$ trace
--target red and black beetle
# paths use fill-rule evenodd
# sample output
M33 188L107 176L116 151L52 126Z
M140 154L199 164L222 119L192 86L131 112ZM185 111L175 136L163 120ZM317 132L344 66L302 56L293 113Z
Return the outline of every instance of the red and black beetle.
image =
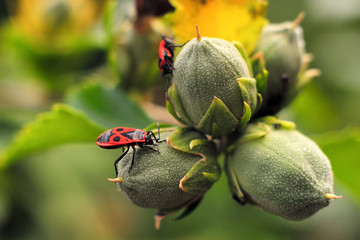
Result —
M162 36L162 39L159 45L158 51L159 57L159 62L158 60L160 71L162 71L162 75L167 77L166 90L167 90L168 83L169 79L169 75L171 75L174 69L173 67L173 63L174 53L173 54L174 47L183 47L187 42L181 45L174 45L174 40L165 36Z
M174 55L173 50L175 46L174 43L174 41L170 38L163 36L162 35L162 39L159 45L158 51L159 57L159 65L160 71L162 71L164 76L165 75L172 74L173 66L173 59Z
M117 164L128 152L131 146L133 149L133 153L131 165L128 171L132 169L134 162L135 154L136 150L135 147L136 145L140 147L145 147L154 151L158 152L160 154L157 143L161 142L160 139L160 131L158 125L158 137L157 139L152 131L146 131L139 129L123 127L117 127L106 131L99 136L97 140L96 144L102 148L108 149L112 149L121 148L128 147L114 163L116 173L116 177L118 173ZM157 149L153 149L148 145L156 146Z

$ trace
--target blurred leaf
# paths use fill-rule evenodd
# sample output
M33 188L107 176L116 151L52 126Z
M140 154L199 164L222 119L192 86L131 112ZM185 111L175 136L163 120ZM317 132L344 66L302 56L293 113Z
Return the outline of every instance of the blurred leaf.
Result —
M76 89L75 89L68 94L67 102L76 108L82 110L92 119L101 124L110 128L121 126L139 128L143 128L152 123L152 122L149 118L137 104L129 99L127 95L122 89L108 88L92 81L88 81Z
M290 105L289 107L280 112L279 117L285 119L290 119L296 123L298 129L305 133L319 133L331 130L341 129L344 125L344 121L343 117L340 113L334 102L332 102L332 96L329 96L327 92L320 86L314 82L312 82L302 90L299 94Z
M69 143L90 142L95 143L97 136L105 130L105 129L89 120L87 116L69 106L62 104L55 104L50 112L39 114L37 119L33 122L27 124L17 133L12 141L3 151L0 155L0 169L5 167L12 163L18 159L46 149L60 145Z
M114 53L117 59L114 59L116 66L121 74L121 87L126 90L133 89L140 91L144 91L144 89L154 88L156 86L162 86L166 80L161 75L158 65L158 60L157 49L161 38L153 33L145 35L140 33L135 30L133 30L128 33L128 38L124 40L124 44L117 44Z
M1 185L0 183L0 226L3 226L5 221L8 216L9 212L9 197L6 193L5 188L2 183ZM2 176L0 179L3 181L3 180Z
M32 38L21 32L16 28L12 28L11 25L6 25L0 29L1 49L1 53L12 60L9 65L10 70L15 72L17 76L23 76L23 78L35 78L42 81L51 90L55 92L61 92L68 87L69 83L73 81L76 76L92 70L105 64L107 60L108 51L105 37L103 32L99 30L98 34L91 32L88 34L77 35L68 33L64 38L57 37L41 39L36 38ZM24 70L28 73L24 74ZM7 61L0 61L7 63Z
M354 196L356 196L358 203L360 203L360 187L359 189L360 177L359 171L360 167L360 128L348 127L342 131L336 132L329 132L321 135L317 135L313 138L320 146L324 152L328 157L331 161L334 173L336 179L342 182L347 188L353 192Z
M166 123L159 123L159 125L156 123L153 123L149 125L145 128L143 128L144 131L148 131L151 130L155 133L159 132L157 131L158 127L158 125L161 133L161 130L171 128L176 128L176 126L172 124Z

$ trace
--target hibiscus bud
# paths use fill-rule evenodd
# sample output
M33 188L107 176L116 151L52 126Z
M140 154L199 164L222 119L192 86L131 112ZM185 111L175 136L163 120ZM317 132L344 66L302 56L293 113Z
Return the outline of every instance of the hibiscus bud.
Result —
M299 25L305 14L300 14L296 20L276 24L272 23L264 27L256 49L256 53L252 59L253 68L255 76L264 76L268 79L257 79L258 92L262 94L263 101L260 109L257 115L262 116L275 114L291 101L303 85L315 76L319 75L319 71L313 69L307 73L307 68L310 59L310 55L305 53L305 44L302 27ZM262 69L263 66L266 70Z
M246 59L244 59L237 48L231 43L225 40L216 38L201 37L198 32L197 38L192 39L184 46L175 60L173 75L173 83L168 92L169 101L168 106L169 111L180 121L185 124L194 127L198 130L206 134L212 135L213 138L218 138L244 126L256 108L257 104L257 99L256 80L251 77Z
M117 178L108 180L116 182L121 192L134 204L141 207L157 209L156 220L161 220L162 217L175 212L185 207L191 206L202 198L205 193L219 177L220 173L220 169L217 162L217 156L213 142L207 140L205 136L191 128L180 128L176 129L161 129L161 140L167 140L157 143L159 152L155 146L152 150L145 147L142 148L136 147L136 151L133 165L130 171L133 153L132 148L128 153L118 164L118 174ZM157 134L157 130L153 130L154 134Z
M327 206L333 198L341 198L333 194L333 175L329 160L315 143L295 129L295 124L279 120L273 117L267 117L256 123L249 124L243 136L239 138L232 148L231 152L227 154L226 165L225 169L235 198L241 203L249 203L260 206L267 211L291 220L301 220L311 216L320 209Z

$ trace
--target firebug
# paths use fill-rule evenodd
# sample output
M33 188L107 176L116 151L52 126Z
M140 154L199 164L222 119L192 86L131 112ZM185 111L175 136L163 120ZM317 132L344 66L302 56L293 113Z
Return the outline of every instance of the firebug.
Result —
M150 149L159 153L160 154L157 143L164 142L160 140L160 130L158 124L158 139L152 131L146 131L139 129L124 127L119 127L113 128L102 133L97 139L96 143L99 147L107 149L112 149L123 148L123 152L118 159L114 163L116 174L118 174L117 164L128 152L131 146L133 149L133 154L130 168L129 169L129 173L133 166L136 150L135 146L144 147ZM157 148L155 149L148 146L154 146ZM124 151L124 147L128 148Z
M166 87L166 91L167 90L169 78L169 75L172 75L173 69L174 71L173 65L174 51L173 53L174 47L183 47L187 42L181 45L174 45L174 41L170 38L162 35L162 39L159 45L158 51L159 57L159 67L161 72L162 70L162 75L167 77Z

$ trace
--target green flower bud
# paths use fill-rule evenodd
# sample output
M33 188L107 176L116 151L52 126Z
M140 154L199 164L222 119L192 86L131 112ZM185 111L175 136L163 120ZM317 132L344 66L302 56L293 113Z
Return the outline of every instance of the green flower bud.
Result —
M278 215L291 220L301 220L311 216L320 209L328 205L331 199L340 198L333 194L333 175L329 160L314 142L296 130L293 123L278 120L272 117L262 119L265 122L260 122L249 124L244 134L235 144L230 152L227 156L225 168L234 197L242 203L248 202L259 206L271 213Z
M276 113L290 101L295 95L303 84L319 73L317 72L311 72L311 76L303 76L303 80L299 77L299 73L304 70L310 58L308 54L305 54L305 42L303 36L303 31L299 24L305 15L301 14L294 22L285 22L277 24L269 24L264 27L258 42L257 49L258 54L255 55L252 63L255 76L260 75L267 79L258 80L257 83L258 90L262 95L263 100L262 105L258 113L259 116L272 115ZM267 74L262 73L263 69L258 66L266 65ZM258 63L262 61L263 59L263 64Z
M257 104L257 98L256 81L251 76L249 71L248 64L239 51L234 45L225 40L214 38L200 37L198 34L198 38L191 39L182 49L174 62L173 84L168 91L168 96L170 101L167 105L169 111L173 116L186 125L193 126L200 131L215 138L228 134L237 128L241 128L249 119Z
M147 148L140 148L136 147L136 152L133 166L130 172L129 170L132 159L132 148L129 152L118 164L119 171L117 178L108 180L116 182L122 193L134 204L141 207L157 209L156 219L158 228L161 219L165 216L187 206L191 212L195 202L200 200L205 193L219 177L220 173L220 169L216 160L217 156L213 142L208 141L204 135L189 128L179 128L177 129L161 129L161 140L167 140L162 142L157 143L159 152L154 151ZM153 134L158 134L155 129Z

